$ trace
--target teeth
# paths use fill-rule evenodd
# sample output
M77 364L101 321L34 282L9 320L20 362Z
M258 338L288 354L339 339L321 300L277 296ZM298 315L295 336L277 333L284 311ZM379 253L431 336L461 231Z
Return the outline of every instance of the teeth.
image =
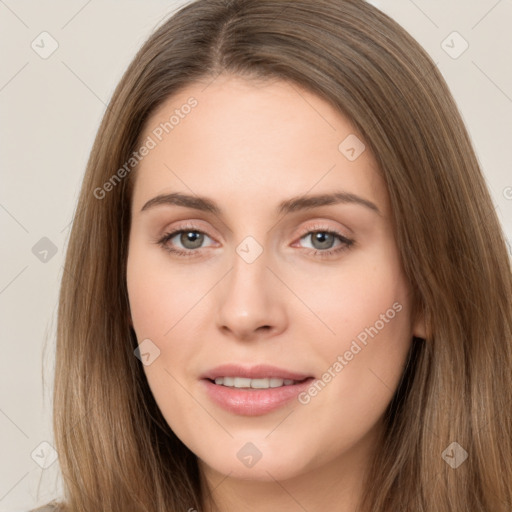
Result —
M264 378L254 379L238 377L217 377L215 380L215 384L229 387L242 388L248 388L265 389L278 387L292 385L298 382L290 379L270 378Z

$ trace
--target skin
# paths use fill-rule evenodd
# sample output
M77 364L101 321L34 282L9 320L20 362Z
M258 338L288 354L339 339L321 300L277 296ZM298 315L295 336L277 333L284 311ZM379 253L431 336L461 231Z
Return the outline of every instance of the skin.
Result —
M148 338L160 349L160 355L144 368L151 390L168 424L185 445L197 455L201 471L221 511L322 511L333 508L353 512L362 492L361 484L381 428L382 416L398 384L413 336L424 336L423 321L411 322L410 289L404 276L392 228L389 197L373 156L367 148L352 162L337 147L355 128L347 119L320 98L284 81L256 82L224 74L210 83L197 83L172 96L152 114L141 136L142 141L192 95L199 103L138 165L133 197L127 275L132 324L139 342ZM402 308L306 405L294 400L278 410L252 418L226 411L211 401L198 381L201 373L225 362L266 363L315 376L318 380L366 327L372 326L396 302ZM347 191L375 203L381 214L355 203L329 205L278 215L275 206L291 196ZM162 205L140 212L144 204L156 195L175 192L208 197L220 205L222 216L176 205ZM186 232L200 230L206 235L192 257L179 257L154 242L180 227ZM311 252L341 248L339 239L316 244L311 232L331 229L355 242L327 258ZM235 249L248 236L252 236L264 251L250 264ZM246 467L236 454L250 440L263 455L254 466ZM177 235L166 244L185 251L198 246Z

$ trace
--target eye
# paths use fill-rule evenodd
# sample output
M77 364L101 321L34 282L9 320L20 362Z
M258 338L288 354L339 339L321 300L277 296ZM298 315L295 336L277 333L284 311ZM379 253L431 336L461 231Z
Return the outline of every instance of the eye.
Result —
M312 253L315 255L322 257L330 256L336 254L349 248L354 244L354 240L348 238L336 231L321 227L322 226L316 226L305 233L299 240L310 240ZM337 240L339 243L335 245Z
M162 246L166 251L185 257L194 256L199 248L201 248L205 238L211 239L207 234L192 226L176 230L170 233L166 233L162 238L157 241L158 245ZM184 249L179 248L181 247L176 248L178 242ZM172 242L174 238L176 241Z
M183 227L166 234L160 239L155 242L167 251L181 257L192 257L199 254L198 249L203 248L203 244L206 238L212 240L208 235L193 225ZM312 247L308 248L308 252L320 257L328 257L334 255L350 248L355 242L336 231L318 225L312 227L301 236L299 240L305 240L310 239Z

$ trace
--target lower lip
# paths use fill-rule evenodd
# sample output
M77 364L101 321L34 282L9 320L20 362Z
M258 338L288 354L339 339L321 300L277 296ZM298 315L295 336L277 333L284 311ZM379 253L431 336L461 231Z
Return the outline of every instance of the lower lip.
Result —
M265 389L241 388L236 388L218 385L207 379L201 381L205 387L205 389L212 401L226 410L235 414L247 416L256 416L265 414L280 408L293 399L310 385L314 378L310 377L304 381L291 385Z

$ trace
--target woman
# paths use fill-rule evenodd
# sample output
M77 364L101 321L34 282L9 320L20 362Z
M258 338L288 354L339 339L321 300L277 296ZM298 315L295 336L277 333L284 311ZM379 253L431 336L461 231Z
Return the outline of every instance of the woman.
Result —
M199 0L186 5L155 32L135 57L116 90L97 135L84 180L69 243L60 296L53 426L67 496L56 508L67 511L262 510L419 511L460 510L504 512L512 508L512 281L504 238L467 133L450 92L432 60L398 24L372 6L358 0Z

